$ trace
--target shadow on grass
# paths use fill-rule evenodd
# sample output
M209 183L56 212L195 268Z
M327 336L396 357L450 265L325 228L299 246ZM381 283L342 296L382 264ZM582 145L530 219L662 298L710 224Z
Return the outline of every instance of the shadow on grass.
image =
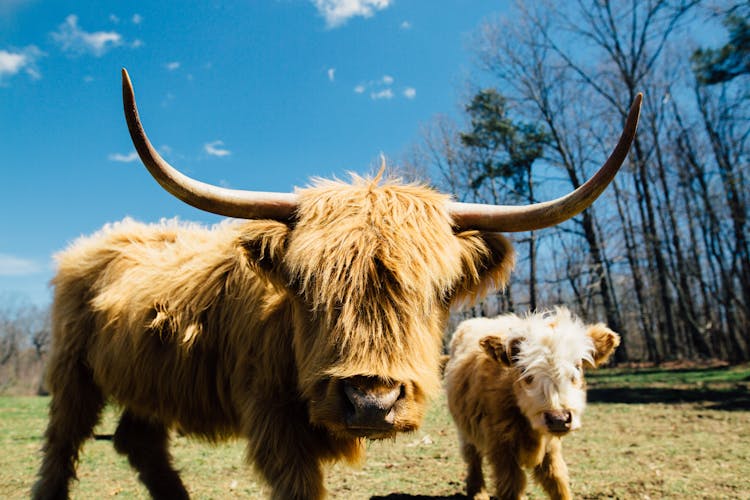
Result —
M374 496L370 497L370 500L467 500L466 496L461 494L447 495L436 496L422 495L415 495L399 493L394 493L384 496Z
M730 365L705 368L697 367L671 368L657 367L645 368L615 368L614 370L623 375L637 375L637 376L658 374L656 375L675 374L703 374L722 373L729 372L733 367ZM591 374L587 374L587 377L591 377L596 378L598 374L596 371Z
M696 403L705 402L710 409L733 411L742 410L750 410L750 391L743 387L725 390L705 389L682 389L660 388L638 387L634 388L588 388L588 402L609 403L639 404L656 403Z

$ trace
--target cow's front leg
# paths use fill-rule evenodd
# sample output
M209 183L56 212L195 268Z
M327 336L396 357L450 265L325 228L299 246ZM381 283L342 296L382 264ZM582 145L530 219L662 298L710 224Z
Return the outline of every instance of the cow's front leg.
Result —
M552 439L548 445L547 449L541 464L534 468L534 477L552 499L559 500L567 500L572 499L572 493L570 488L568 470L562 454L562 445L560 439Z
M322 464L327 458L331 447L329 435L322 429L311 426L307 418L308 413L306 407L300 402L291 401L281 404L277 400L266 405L258 404L246 421L245 434L249 440L247 459L261 475L271 487L271 498L275 500L317 500L326 497Z
M320 463L312 458L309 463L298 459L302 457L292 457L288 455L285 457L281 456L261 464L258 464L258 468L271 486L272 491L270 496L271 500L320 500L326 497L323 474ZM284 459L290 460L285 464Z

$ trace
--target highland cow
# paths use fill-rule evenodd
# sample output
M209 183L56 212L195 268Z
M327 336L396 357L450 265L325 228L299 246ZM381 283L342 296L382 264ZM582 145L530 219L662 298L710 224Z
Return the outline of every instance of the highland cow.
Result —
M635 103L617 148L590 181L561 199L524 207L487 206L457 203L425 186L354 176L351 183L320 180L294 193L270 193L224 189L190 179L169 165L151 146L140 123L130 80L123 69L123 102L131 138L146 168L167 191L202 210L247 220L224 222L211 229L170 221L149 226L128 220L109 225L93 236L82 238L57 256L58 270L54 278L53 343L47 378L52 397L39 478L33 490L35 498L66 498L81 444L90 437L105 402L110 401L124 409L113 439L116 450L127 457L154 498L187 498L188 492L170 462L168 443L172 429L213 442L235 436L247 439L247 460L270 485L275 499L319 499L325 495L322 465L334 460L361 461L365 439L383 439L419 427L428 398L440 389L440 359L443 331L452 305L469 300L507 282L514 261L512 247L500 231L520 231L557 224L581 211L599 195L621 166L635 132L640 98Z
M500 499L520 499L527 485L524 468L533 470L533 476L552 499L572 499L567 468L562 453L562 437L581 426L581 417L586 404L584 369L597 367L606 361L619 343L619 336L603 324L585 325L565 308L561 307L551 312L533 314L523 318L512 314L490 318L477 318L464 321L458 327L451 342L449 359L445 368L445 384L449 408L458 429L461 451L467 466L466 490L470 499L488 499L482 468L483 459L487 459L494 475L496 496Z

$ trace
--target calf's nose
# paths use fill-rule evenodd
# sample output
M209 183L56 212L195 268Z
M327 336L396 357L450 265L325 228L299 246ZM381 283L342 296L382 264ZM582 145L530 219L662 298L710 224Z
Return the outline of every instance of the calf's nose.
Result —
M570 411L566 410L561 410L557 411L549 411L544 413L545 424L550 432L559 433L564 433L570 431L572 420L572 415Z
M395 417L394 405L403 395L404 388L402 384L386 384L371 378L361 377L355 377L344 382L344 393L351 406L347 421L349 427L378 430L392 427Z

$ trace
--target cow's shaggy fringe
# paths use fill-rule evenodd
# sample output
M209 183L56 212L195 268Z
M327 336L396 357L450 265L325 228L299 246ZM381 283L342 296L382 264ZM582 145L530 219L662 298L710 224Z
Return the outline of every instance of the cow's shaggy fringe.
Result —
M562 456L561 438L565 434L580 427L586 400L583 367L593 368L606 361L619 343L619 336L602 324L585 325L562 306L553 311L520 317L512 314L490 318L476 318L461 322L452 339L450 357L445 368L445 383L449 408L458 428L462 454L468 466L466 482L468 497L476 499L488 499L481 464L487 458L495 477L495 495L501 499L520 499L526 485L525 468L532 469L535 478L551 498L571 499L567 467Z
M455 233L445 207L446 197L422 186L354 177L352 183L317 181L312 187L299 191L300 204L295 222L288 224L266 220L224 222L211 228L169 220L148 226L126 218L76 242L58 255L53 308L53 344L47 378L52 397L40 478L33 491L36 498L65 498L81 444L90 436L105 401L113 401L125 409L113 441L118 452L125 454L154 497L186 498L187 492L171 465L167 447L171 428L215 442L235 435L248 439L247 459L272 487L272 498L322 498L325 493L321 463L334 460L361 461L364 441L347 430L341 380L351 376L401 385L403 392L395 408L394 432L414 430L421 421L426 399L438 389L441 337L450 306L506 283L513 264L513 251L504 236L474 231Z

